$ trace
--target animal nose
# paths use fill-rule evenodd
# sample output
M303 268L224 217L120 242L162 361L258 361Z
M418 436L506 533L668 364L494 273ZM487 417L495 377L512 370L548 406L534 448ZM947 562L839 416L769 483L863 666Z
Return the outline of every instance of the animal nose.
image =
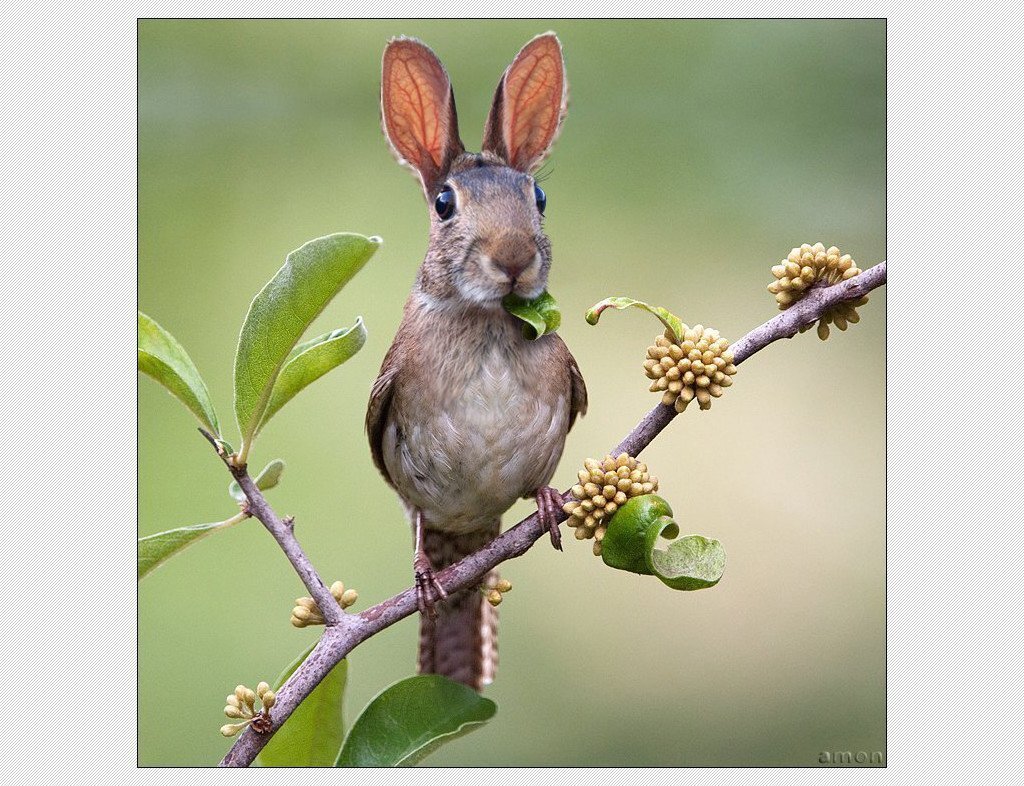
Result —
M495 260L495 265L511 279L517 279L528 266L532 260L532 255L528 258L523 257L514 259L508 258L501 260Z
M496 267L504 273L511 279L516 279L533 263L537 252L536 245L531 238L518 238L512 242L507 242L496 248L492 258Z

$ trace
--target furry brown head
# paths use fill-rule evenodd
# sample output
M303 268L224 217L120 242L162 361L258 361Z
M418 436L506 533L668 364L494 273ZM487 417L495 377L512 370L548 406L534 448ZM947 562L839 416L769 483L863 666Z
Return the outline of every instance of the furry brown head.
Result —
M539 295L546 286L551 257L550 244L542 228L543 197L532 176L550 150L566 112L567 85L560 44L552 32L534 38L519 53L500 79L487 120L481 154L467 153L459 136L453 90L443 65L429 48L415 39L401 38L390 41L384 52L382 74L382 115L384 132L398 160L418 172L431 216L430 245L419 274L418 288L429 307L444 308L468 301L481 306L495 306L510 292L527 298Z

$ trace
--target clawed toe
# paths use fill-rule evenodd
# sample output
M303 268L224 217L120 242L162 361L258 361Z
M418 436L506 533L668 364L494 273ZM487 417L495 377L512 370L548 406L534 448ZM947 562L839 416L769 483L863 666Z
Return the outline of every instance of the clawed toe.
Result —
M558 514L562 504L562 496L557 490L549 486L538 488L536 498L540 523L548 530L553 548L562 550L559 526L560 519Z
M417 607L421 614L425 614L432 618L436 618L437 614L435 605L448 597L446 592L431 568L427 567L414 570L417 600Z

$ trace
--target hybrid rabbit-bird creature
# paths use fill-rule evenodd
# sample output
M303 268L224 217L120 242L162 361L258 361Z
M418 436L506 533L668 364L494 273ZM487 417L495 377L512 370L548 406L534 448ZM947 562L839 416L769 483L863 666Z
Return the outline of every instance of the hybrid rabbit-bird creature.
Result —
M510 293L530 299L544 292L551 262L550 242L541 228L546 197L532 176L548 154L566 112L567 87L560 43L553 33L536 36L518 54L500 79L486 123L481 153L467 153L459 136L453 90L443 65L427 46L409 37L390 40L383 55L381 97L383 130L397 158L418 173L430 212L429 246L405 306L403 319L371 391L366 422L374 463L401 499L411 521L415 543L413 564L420 617L419 672L441 674L480 690L495 674L497 611L476 588L446 595L434 573L479 549L499 534L501 516L520 497L535 499L554 546L561 549L557 514L562 499L549 484L574 419L586 411L587 393L579 368L560 337L553 333L528 342L517 319L504 310L501 300Z

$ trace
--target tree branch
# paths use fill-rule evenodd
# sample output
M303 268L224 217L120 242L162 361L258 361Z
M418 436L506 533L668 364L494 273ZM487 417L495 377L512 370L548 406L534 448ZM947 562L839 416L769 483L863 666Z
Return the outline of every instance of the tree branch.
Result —
M339 623L327 629L312 653L278 692L270 731L261 735L247 728L221 762L220 766L247 766L296 707L342 658L363 641L417 611L415 588L410 588L356 615L344 614ZM796 304L750 332L731 346L736 366L774 341L796 335L802 325L813 323L829 308L840 302L857 299L886 282L886 263L882 262L859 275L830 287L812 289ZM535 512L474 553L438 573L437 578L449 594L477 585L490 570L505 561L521 556L546 532ZM612 456L624 452L635 457L660 433L677 414L674 408L658 403L613 451ZM250 480L249 485L261 501L268 519L280 522ZM268 524L255 508L253 512L285 547L277 528ZM310 565L289 530L290 540L306 565ZM570 491L562 493L563 501L569 501ZM559 521L567 519L563 511L558 511ZM338 606L328 592L331 607ZM319 581L311 566L307 569ZM250 490L242 485L248 497Z

